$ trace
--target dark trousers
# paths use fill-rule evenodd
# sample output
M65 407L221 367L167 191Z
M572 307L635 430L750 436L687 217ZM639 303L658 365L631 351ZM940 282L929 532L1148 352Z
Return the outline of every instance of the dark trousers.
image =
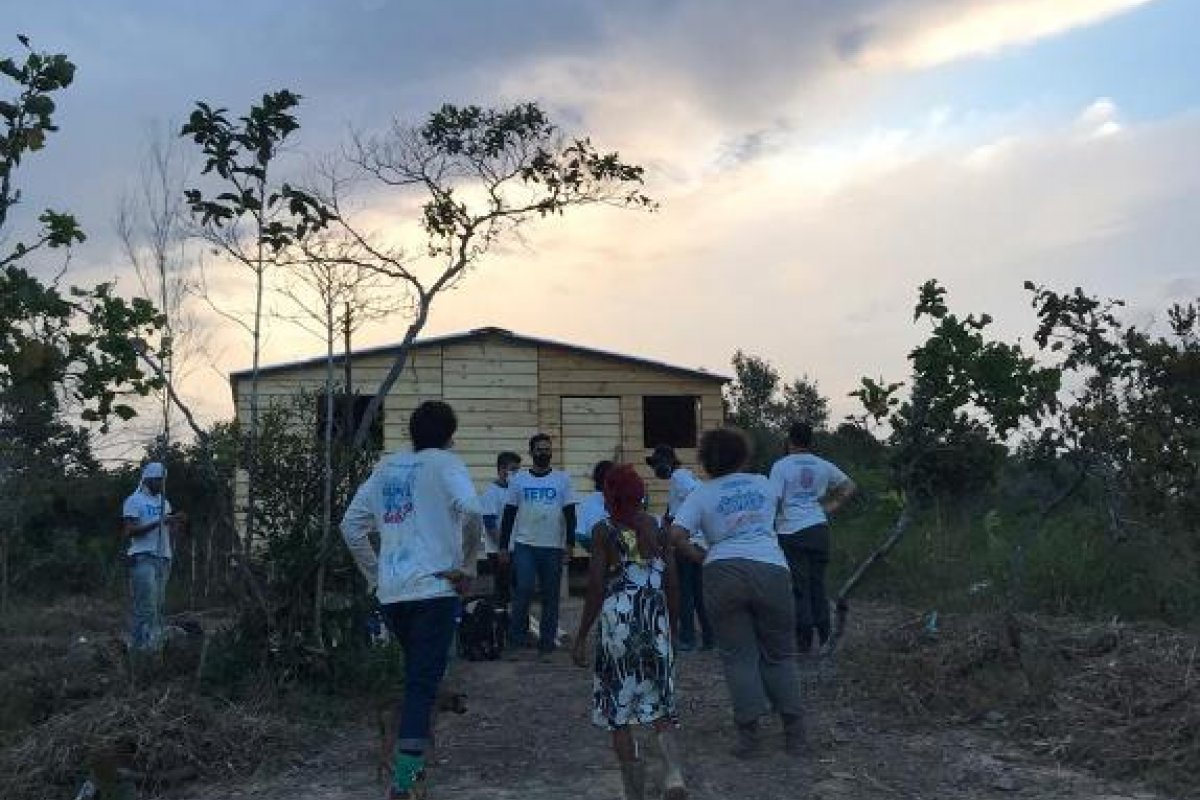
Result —
M677 572L679 579L679 640L682 645L693 647L696 643L695 621L699 620L703 645L707 646L713 644L713 630L706 612L703 594L703 567L679 554L676 558Z
M807 654L811 649L814 628L822 645L828 640L831 630L831 622L825 580L825 575L829 560L830 536L827 525L820 524L778 537L792 574L793 595L795 601L797 641L800 654Z
M403 704L396 709L397 749L407 752L423 753L429 743L431 719L440 683L445 673L455 630L455 619L459 605L458 597L440 597L430 599L386 604L381 607L382 616L389 630L402 647L404 655L405 679Z
M517 542L513 548L512 559L516 580L511 620L510 640L514 647L523 646L526 640L529 623L529 611L536 583L539 592L541 610L538 649L544 653L555 650L559 611L560 586L563 566L563 549L552 547L534 547Z
M487 557L493 580L493 603L502 606L507 606L511 599L513 580L511 562L501 560L497 553L489 553Z

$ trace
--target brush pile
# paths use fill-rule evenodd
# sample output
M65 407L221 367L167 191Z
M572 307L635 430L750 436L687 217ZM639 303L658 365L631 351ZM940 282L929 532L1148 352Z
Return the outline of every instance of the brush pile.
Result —
M895 613L889 624L877 625L848 641L843 660L844 687L854 696L871 696L912 718L977 722L1061 762L1081 765L1112 778L1139 778L1172 792L1195 792L1200 786L1200 637L1174 630L1143 627L1116 622L1090 626L1071 621L1021 615L945 616L934 626L928 617Z

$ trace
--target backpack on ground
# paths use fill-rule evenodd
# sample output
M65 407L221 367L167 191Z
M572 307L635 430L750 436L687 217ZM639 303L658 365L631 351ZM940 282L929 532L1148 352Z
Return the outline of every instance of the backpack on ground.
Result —
M480 598L466 602L458 630L458 655L469 661L486 661L500 659L505 645L509 619L508 612L502 607L498 607L489 598Z

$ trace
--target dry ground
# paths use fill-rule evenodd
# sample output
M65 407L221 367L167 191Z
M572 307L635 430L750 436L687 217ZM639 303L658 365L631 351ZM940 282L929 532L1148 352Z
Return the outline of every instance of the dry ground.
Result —
M811 750L804 758L787 758L780 751L780 734L772 730L768 757L743 763L728 755L731 721L718 658L712 652L682 655L679 692L688 777L692 798L744 798L748 800L869 798L1059 798L1066 800L1160 800L1167 797L1136 785L1115 784L1022 751L980 725L921 729L867 704L845 698L832 682L805 681L809 699ZM436 763L431 772L431 797L435 800L554 800L561 798L608 800L621 797L619 776L604 733L587 723L591 677L562 654L548 664L528 660L454 664L452 680L468 694L468 714L443 716L439 724ZM384 797L384 784L375 772L379 741L374 719L328 732L328 745L275 776L223 785L191 786L183 796L188 800L259 798L270 800L343 800ZM644 749L653 760L656 751L650 741ZM578 613L577 600L566 611Z

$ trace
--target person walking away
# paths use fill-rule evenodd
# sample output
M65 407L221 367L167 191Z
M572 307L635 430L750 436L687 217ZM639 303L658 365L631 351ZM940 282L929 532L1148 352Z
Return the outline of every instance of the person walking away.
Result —
M701 649L710 651L714 645L714 636L703 598L703 571L701 565L680 554L676 554L679 583L680 605L678 651L690 651L696 648L696 621L699 620L701 635ZM657 478L669 481L668 501L662 524L664 529L669 531L674 517L692 491L701 483L691 470L683 467L672 447L660 444L646 460ZM702 537L698 534L693 534L692 545L701 547Z
M163 493L166 470L161 462L152 462L144 465L137 489L122 503L123 530L128 539L127 553L131 596L131 612L130 643L132 651L145 652L158 650L161 646L165 614L166 594L172 560L172 531L178 531L186 520L183 514L174 514L170 503Z
M642 800L645 796L645 763L638 758L632 725L648 725L654 728L666 766L665 797L669 800L684 800L687 796L682 774L681 749L678 741L671 625L677 610L675 562L665 530L640 507L646 487L631 465L620 465L609 471L604 486L607 517L594 525L585 604L573 648L573 659L580 668L589 665L588 633L598 617L601 623L591 662L594 670L592 723L611 731L612 745L621 768L626 800Z
M796 422L789 427L787 442L788 454L774 463L769 476L780 496L780 508L776 523L778 537L791 571L796 613L796 637L799 654L804 657L811 652L814 628L821 648L825 646L831 634L831 620L825 582L825 575L830 553L830 533L827 519L857 491L854 482L834 464L812 453L813 429L808 423Z
M501 558L505 558L511 541L511 555L515 576L515 588L511 620L510 641L515 649L525 645L529 626L529 611L535 585L540 589L541 612L538 643L539 657L548 657L556 648L560 594L563 566L573 548L576 525L576 509L570 478L565 472L552 468L553 446L551 438L542 432L530 438L529 445L533 466L520 471L512 478L501 524Z
M575 541L577 545L590 551L592 531L597 523L608 517L603 490L606 477L614 465L611 460L601 460L594 465L592 472L594 491L585 498L578 505Z
M397 731L389 796L393 800L423 796L427 752L431 736L431 717L448 660L460 598L468 590L482 533L481 507L464 462L449 449L458 424L452 407L441 401L425 401L412 413L408 424L413 450L387 455L357 491L340 524L341 533L357 565L378 600L387 628L403 649L405 678L403 701L395 709ZM371 546L370 533L379 534L379 553Z
M774 485L765 476L743 472L750 455L747 437L739 430L727 427L708 431L700 438L699 459L710 480L694 490L683 504L671 530L671 542L694 560L703 562L706 607L710 615L732 705L738 739L732 753L740 759L758 755L762 750L759 729L760 719L772 710L781 716L787 752L798 753L804 749L804 731L795 648L795 624L790 572L773 528L777 499ZM695 531L701 531L707 550L696 548L688 541Z
M484 531L483 545L493 580L493 600L497 606L507 606L511 600L512 577L509 559L500 559L499 552L501 535L500 530L500 519L507 497L510 479L520 469L521 457L516 452L505 451L498 454L496 464L497 477L485 489L481 496Z

